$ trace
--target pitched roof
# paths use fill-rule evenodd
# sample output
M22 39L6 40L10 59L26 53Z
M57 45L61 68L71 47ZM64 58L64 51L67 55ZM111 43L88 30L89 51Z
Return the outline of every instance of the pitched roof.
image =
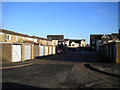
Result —
M40 37L34 36L31 37L43 40L48 40L48 39Z
M70 39L65 39L63 40L68 41Z
M105 36L109 37L109 40L112 39L112 35L110 34L91 34L90 37L90 39L99 40L101 40L103 36Z
M46 35L49 36L65 36L63 35Z
M104 34L101 38L108 38L109 40L110 36Z
M30 36L26 34L23 34L12 31L7 30L3 29L0 29L1 32L8 34L16 35L21 36L27 37L40 39L43 40L48 40L45 38L34 36Z
M39 44L33 41L26 40L23 42L28 43L37 44Z
M113 33L110 35L119 35L119 33Z
M7 34L17 35L21 36L30 37L32 37L26 34L23 34L12 31L7 30L3 29L0 29L0 31Z

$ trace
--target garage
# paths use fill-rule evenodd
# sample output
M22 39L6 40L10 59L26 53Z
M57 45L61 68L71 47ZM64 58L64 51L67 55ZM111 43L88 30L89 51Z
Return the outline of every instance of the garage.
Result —
M21 45L15 44L16 45L12 45L12 62L17 62L21 61Z
M1 53L0 56L1 59L2 57L2 61L16 62L22 61L22 47L21 46L23 45L15 43L10 43L2 42L4 43L0 43L0 47L3 47L0 49L2 49L0 53Z
M25 60L31 59L31 45L25 45L25 49L24 56L24 60Z
M56 54L56 48L57 47L53 46L53 55Z
M35 44L34 47L34 57L40 56L38 55L39 53L39 45Z
M44 56L44 48L41 44L40 47L40 56Z
M48 46L45 46L44 49L44 55L47 56L48 54Z
M49 46L49 55L52 55L52 46Z

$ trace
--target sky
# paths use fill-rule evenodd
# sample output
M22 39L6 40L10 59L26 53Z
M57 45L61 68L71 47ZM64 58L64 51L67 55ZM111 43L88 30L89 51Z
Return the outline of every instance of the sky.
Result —
M118 2L3 2L2 5L2 23L3 27L2 28L20 33L37 36L46 38L47 35L64 35L66 39L86 39L87 43L89 43L90 34L104 34L117 33L118 31Z

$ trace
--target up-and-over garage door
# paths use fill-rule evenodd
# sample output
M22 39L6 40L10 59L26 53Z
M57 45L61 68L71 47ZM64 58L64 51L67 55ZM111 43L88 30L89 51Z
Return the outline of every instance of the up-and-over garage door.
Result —
M53 47L53 54L56 54L56 47Z
M25 48L24 59L27 60L31 58L31 45L25 45Z
M44 48L41 44L40 46L40 56L43 56L44 54Z
M38 49L39 45L34 45L34 57L37 57L38 55Z
M48 46L45 46L44 55L47 56L48 54Z
M21 45L12 45L12 62L17 62L21 61Z
M51 55L53 50L52 51L52 46L50 46L49 49L49 55Z

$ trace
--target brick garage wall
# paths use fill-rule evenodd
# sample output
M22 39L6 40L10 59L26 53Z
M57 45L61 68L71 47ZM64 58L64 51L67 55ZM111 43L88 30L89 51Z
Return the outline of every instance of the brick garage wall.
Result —
M0 44L0 46L2 49L2 51L0 53L0 59L1 57L3 62L4 60L7 61L11 61L12 59L12 51L11 47L12 49L11 44L7 44L3 43L4 44Z

